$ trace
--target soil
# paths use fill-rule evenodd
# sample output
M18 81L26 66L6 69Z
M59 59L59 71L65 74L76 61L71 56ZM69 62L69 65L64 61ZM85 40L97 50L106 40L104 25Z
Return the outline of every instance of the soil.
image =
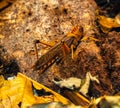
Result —
M53 83L52 79L56 78L63 79L71 77L85 78L86 73L90 71L93 76L98 76L100 83L99 85L95 82L91 82L89 89L88 96L91 97L99 97L105 95L113 95L117 94L120 90L120 29L118 28L113 29L107 34L102 32L99 25L96 21L95 11L99 10L101 15L104 15L112 17L119 13L119 0L115 1L114 0L103 2L103 0L73 0L75 1L69 0L64 0L60 1L58 0L47 2L42 1L38 0L39 1L31 0L19 0L21 1L16 1L13 5L4 10L0 11L0 52L1 56L0 57L0 64L3 65L1 72L5 77L11 76L20 72L56 91L60 88ZM36 55L34 45L34 40L38 39L46 41L56 40L60 41L62 37L68 33L71 29L74 26L80 22L84 29L84 36L92 36L100 41L91 41L89 40L84 42L80 42L75 52L75 57L74 61L71 57L71 54L69 54L62 60L58 62L60 63L55 63L51 66L43 73L39 75L39 71L33 71L32 68L36 61ZM38 45L39 55L40 56L46 53L50 48L40 44ZM89 29L88 24L90 27Z

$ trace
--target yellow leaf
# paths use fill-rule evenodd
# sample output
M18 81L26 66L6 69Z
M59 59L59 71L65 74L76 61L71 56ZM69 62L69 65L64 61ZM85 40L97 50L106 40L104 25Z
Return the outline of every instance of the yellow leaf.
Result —
M68 99L65 98L59 94L50 89L39 83L38 83L35 81L27 77L20 73L18 74L20 78L21 77L22 77L27 79L24 93L24 99L23 97L24 103L22 104L23 108L29 105L37 103L46 103L54 101L60 102L64 104L68 104L69 103ZM32 83L35 88L40 90L41 89L45 89L47 93L48 92L50 92L54 95L50 96L47 97L46 95L46 97L44 96L38 97L39 96L34 96L32 92L32 87L31 89L32 85ZM31 102L30 97L32 97L32 101Z
M115 17L116 22L119 24L120 24L120 13L118 13Z
M92 102L91 100L91 106L90 104L91 108L96 108L99 103L100 108L105 108L109 106L109 107L114 108L120 108L120 96L102 96L98 98L93 100Z
M4 82L4 78L1 74L0 76L0 88L1 88Z
M22 100L22 96L24 88L25 82L22 78L18 77L14 78L16 79L10 80L5 80L3 85L0 89L0 99L5 100L6 100L8 97L11 102L11 105L12 107L18 105L21 100Z
M101 27L101 30L105 33L109 32L112 28L120 27L120 23L118 23L118 21L114 18L108 18L104 16L100 15L102 16L98 16L98 21Z
M54 101L63 103L64 104L68 104L69 102L68 100L59 94L58 94L50 89L44 86L43 85L36 82L31 79L20 73L18 73L17 77L13 78L15 79L9 80L4 80L4 79L1 75L0 79L2 83L0 83L1 87L0 88L0 97L1 103L0 101L0 106L2 105L6 108L10 108L7 106L13 107L11 108L15 107L17 108L19 103L21 103L21 108L25 108L32 105L32 104L43 103L54 102ZM36 87L34 88L41 90L39 89L43 89L47 92L50 92L51 94L52 95L44 96L37 96L34 94L32 86Z

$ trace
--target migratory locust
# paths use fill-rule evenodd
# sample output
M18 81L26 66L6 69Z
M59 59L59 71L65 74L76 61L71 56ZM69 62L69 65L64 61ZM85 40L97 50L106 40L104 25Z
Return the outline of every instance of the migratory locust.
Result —
M69 53L71 53L72 54L72 58L73 58L73 51L76 49L80 42L83 37L83 28L80 26L77 26L73 27L73 28L70 33L69 33L65 36L64 36L62 40L56 44L46 53L39 58L38 59L36 62L34 66L33 66L35 71L38 70L39 70L40 73L44 72L45 70L55 62L58 62L63 59L63 57L67 55ZM35 44L38 43L38 39L37 41L36 39Z

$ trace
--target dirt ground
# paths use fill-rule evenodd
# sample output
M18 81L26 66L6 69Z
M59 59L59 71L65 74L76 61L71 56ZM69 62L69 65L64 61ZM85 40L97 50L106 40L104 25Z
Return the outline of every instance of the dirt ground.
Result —
M59 0L51 1L47 2L47 0L21 0L14 2L11 6L6 9L1 11L0 14L0 64L4 66L1 69L1 73L6 77L16 75L19 71L24 74L46 86L56 91L59 89L52 81L52 79L57 78L63 79L65 78L74 77L81 78L85 78L86 73L89 72L94 76L98 76L100 83L99 85L95 82L91 82L89 89L88 96L93 97L98 97L104 95L114 95L120 91L120 29L118 28L113 29L108 33L104 33L100 30L100 26L96 21L96 15L95 13L98 9L102 15L106 15L112 17L119 13L119 0L115 2L105 2L97 0L96 1L92 0ZM70 54L58 63L51 64L53 65L49 67L44 73L40 74L39 75L39 71L33 71L33 66L37 60L35 51L34 42L37 39L49 42L54 40L58 40L60 41L62 37L66 35L72 28L74 26L79 23L83 26L84 30L84 36L92 36L100 41L89 41L91 40L80 42L75 52L75 60L72 59ZM39 57L51 49L44 45L38 44Z

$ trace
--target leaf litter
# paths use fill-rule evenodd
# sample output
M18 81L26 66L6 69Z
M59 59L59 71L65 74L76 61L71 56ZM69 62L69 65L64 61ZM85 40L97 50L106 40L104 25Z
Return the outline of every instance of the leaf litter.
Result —
M94 0L87 0L79 2L77 0L73 1L59 1L59 0L55 2L51 1L50 2L44 1L33 1L35 0L27 1L21 1L16 2L10 7L0 13L1 19L0 25L1 47L0 51L3 65L3 68L1 68L1 74L8 75L8 70L15 69L16 65L14 68L7 68L14 66L11 65L12 59L18 63L19 67L17 66L18 69L14 72L19 71L46 86L57 92L61 89L51 81L55 78L61 79L65 79L71 77L81 78L84 79L88 71L94 76L98 76L98 80L100 81L100 85L95 82L90 82L90 86L88 90L87 97L93 97L97 98L99 99L94 101L100 100L102 102L95 102L95 106L101 107L105 104L100 104L103 102L109 103L106 97L98 97L105 95L112 95L119 94L120 89L120 85L119 83L120 77L119 73L120 69L119 48L120 48L119 29L119 16L118 8L114 2L105 7L105 11L102 6L98 8ZM30 68L35 64L36 58L34 51L34 47L33 42L36 39L45 40L49 41L55 39L60 39L63 35L67 34L70 29L80 22L84 29L84 38L92 37L94 40L85 40L81 42L75 52L75 60L71 59L71 54L68 54L66 58L58 63L59 64L54 64L49 68L41 75L34 71ZM39 55L43 54L41 49L50 50L43 45L38 45ZM8 98L2 102L4 103L6 101L8 104L8 106L12 104L9 96L6 97ZM106 13L112 16L109 12L111 11L115 13L114 17L109 17L105 16ZM101 15L96 16L94 12L99 9ZM100 17L99 18L98 22L95 22L96 17ZM99 1L99 4L103 2ZM114 8L108 8L112 6ZM2 82L3 80L2 76L1 78ZM10 62L6 65L6 64L7 62ZM114 100L114 97L111 99ZM119 101L115 100L119 103ZM118 9L117 11L114 10ZM41 11L38 10L41 9ZM3 85L3 83L0 84Z

